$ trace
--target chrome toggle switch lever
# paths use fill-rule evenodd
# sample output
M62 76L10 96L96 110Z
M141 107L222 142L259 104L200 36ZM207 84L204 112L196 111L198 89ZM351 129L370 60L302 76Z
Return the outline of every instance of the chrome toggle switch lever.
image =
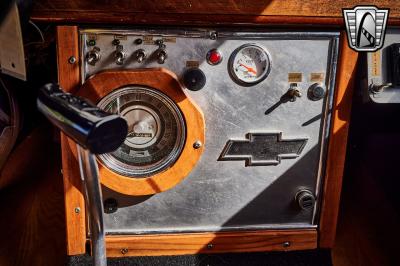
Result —
M159 49L157 53L157 56L158 60L157 60L159 64L164 64L166 57L167 59L167 54L165 50L163 49Z
M126 53L123 51L123 47L122 45L118 45L116 46L115 57L115 62L116 64L121 65L123 64L126 57Z
M287 100L293 102L297 100L295 99L302 97L302 95L296 83L292 83L290 86L289 90L287 91L283 97L287 99Z
M140 49L136 51L135 54L136 59L138 63L142 63L145 58L146 60L146 54L145 50L141 49Z
M379 85L375 84L371 84L369 89L370 89L371 92L375 94L375 93L379 93L388 88L393 85L391 84L393 83L387 83Z
M94 66L101 58L100 52L100 48L96 47L93 47L93 49L87 53L86 57L87 63Z

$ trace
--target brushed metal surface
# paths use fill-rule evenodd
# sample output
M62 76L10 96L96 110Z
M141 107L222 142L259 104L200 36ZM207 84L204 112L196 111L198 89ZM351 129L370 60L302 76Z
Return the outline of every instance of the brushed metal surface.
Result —
M374 84L379 85L387 83L387 77L389 69L387 65L386 48L394 43L400 43L400 29L392 29L387 29L384 43L382 49L378 51L380 60L378 75L374 75L375 71L373 71L374 66L373 59L373 53L367 53L368 67L368 87ZM380 103L400 103L400 87L392 86L378 93L373 93L369 91L370 98L373 102Z
M307 189L318 195L323 170L325 145L329 133L330 109L334 90L339 36L338 32L233 32L217 29L217 40L210 39L210 30L164 30L160 29L120 31L94 30L81 30L81 43L82 75L86 78L104 69L127 69L149 67L164 67L176 73L180 79L186 68L187 61L196 61L208 79L204 88L198 91L185 90L204 112L206 124L206 140L204 152L194 170L179 184L171 190L151 196L141 197L125 196L103 187L104 199L115 198L120 206L116 212L105 215L106 232L110 234L127 234L237 230L275 228L311 228L316 226L319 198L313 210L300 210L294 198L300 189ZM263 133L282 132L282 139L309 139L298 158L282 160L279 165L245 167L244 161L218 161L228 139L242 139L249 132ZM234 82L229 74L228 65L229 57L235 49L247 43L256 43L266 48L271 57L271 72L265 80L253 86L245 87ZM165 38L171 42L165 42L168 56L164 64L160 65L153 56L158 46L145 44L135 45L134 40L152 35L157 39ZM310 80L311 73L324 73L323 83L327 90L326 97L318 102L307 99L307 89L316 82ZM302 73L302 82L298 82L298 88L303 96L295 101L280 103L280 99L290 87L287 73ZM96 36L96 45L101 49L102 59L93 66L85 63L85 55L90 49L85 44L89 36ZM111 43L115 35L127 35L120 42L127 54L126 64L122 66L115 64L113 54L115 47ZM206 56L208 51L217 48L223 55L223 62L213 66L207 63ZM140 64L131 56L137 49L144 49L149 56Z

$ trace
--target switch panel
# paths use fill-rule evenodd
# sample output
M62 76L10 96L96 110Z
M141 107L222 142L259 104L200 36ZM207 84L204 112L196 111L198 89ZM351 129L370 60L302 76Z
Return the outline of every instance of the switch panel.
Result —
M387 29L385 37L384 44L381 50L367 54L368 70L368 86L367 88L371 101L378 103L400 103L400 29Z
M189 174L179 183L170 189L150 196L138 196L124 195L104 186L103 193L105 204L105 226L108 234L133 234L203 232L239 230L301 228L316 228L318 223L318 211L320 204L321 181L323 177L330 121L331 107L333 100L339 45L339 32L320 32L285 31L279 32L245 31L234 31L219 29L153 29L122 30L80 29L82 83L95 79L97 73L110 70L165 69L179 80L179 86L204 115L205 129L205 141L190 141L188 148L195 150L200 148L204 150ZM140 176L139 170L153 166L171 150L175 149L174 158L158 169L157 173L167 172L178 158L180 150L173 148L197 129L187 125L193 114L186 115L160 88L151 88L133 80L129 80L129 87L114 87L103 99L97 99L100 106L115 110L126 116L131 131L123 148L112 156L109 169L127 178L149 178L153 172L148 172L146 176ZM175 140L179 133L183 138Z

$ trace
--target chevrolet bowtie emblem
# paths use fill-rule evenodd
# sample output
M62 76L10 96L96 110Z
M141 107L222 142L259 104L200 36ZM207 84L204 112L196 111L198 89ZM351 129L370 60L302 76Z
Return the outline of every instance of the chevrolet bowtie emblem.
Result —
M280 164L282 159L289 159L298 157L301 153L306 144L308 139L304 138L292 139L282 139L282 133L248 133L245 140L229 140L226 145L219 159L220 161L233 160L245 160L245 166L254 166L275 165Z

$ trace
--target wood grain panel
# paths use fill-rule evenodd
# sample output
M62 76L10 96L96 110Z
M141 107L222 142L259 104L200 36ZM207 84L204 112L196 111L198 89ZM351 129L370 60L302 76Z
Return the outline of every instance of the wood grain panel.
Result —
M73 0L38 0L33 11L33 19L40 21L69 22L91 22L98 23L103 22L122 23L172 25L193 24L206 25L225 24L290 24L294 25L298 23L307 24L330 24L343 25L342 8L351 8L360 4L373 4L379 7L391 8L390 23L399 23L400 13L400 1L378 0L366 2L353 0L334 0L320 1L306 0L302 1L296 0L289 0L285 1L273 0L264 1L260 0L249 1L229 0L189 1L180 0L156 1L145 0L141 1L122 0L118 1L105 1Z
M161 235L125 236L109 236L106 238L107 256L111 257L134 256L147 256L178 255L204 253L244 252L281 251L315 249L317 246L317 230L270 230L268 231L232 232L179 234Z
M67 251L68 255L75 255L85 253L86 234L85 225L85 206L82 191L82 186L79 173L78 162L72 157L70 149L76 149L76 147L70 147L67 142L67 137L61 133L62 159L64 187L66 222L67 240ZM66 92L73 92L79 84L80 80L79 68L78 37L78 30L76 26L57 26L57 51L59 84ZM75 65L68 62L71 55L77 59Z
M346 38L346 33L342 31L341 38L341 45L337 78L332 117L331 136L329 141L327 162L326 169L326 175L324 181L323 196L319 232L319 246L322 248L332 248L335 238L337 221L344 168L349 124L353 89L358 53L349 48Z
M99 171L102 184L117 192L129 195L149 195L162 192L175 186L187 176L199 160L204 149L205 139L205 124L203 114L198 106L186 95L175 74L168 70L163 68L158 68L154 69L140 69L121 71L106 71L94 75L84 83L76 94L89 99L93 102L97 102L105 96L118 88L125 87L134 84L153 88L160 91L170 97L176 104L183 114L186 126L186 137L184 146L181 153L175 163L165 170L161 172L145 178L133 178L121 175L112 171L105 166L99 163ZM196 150L193 145L196 141L200 141L203 145Z

